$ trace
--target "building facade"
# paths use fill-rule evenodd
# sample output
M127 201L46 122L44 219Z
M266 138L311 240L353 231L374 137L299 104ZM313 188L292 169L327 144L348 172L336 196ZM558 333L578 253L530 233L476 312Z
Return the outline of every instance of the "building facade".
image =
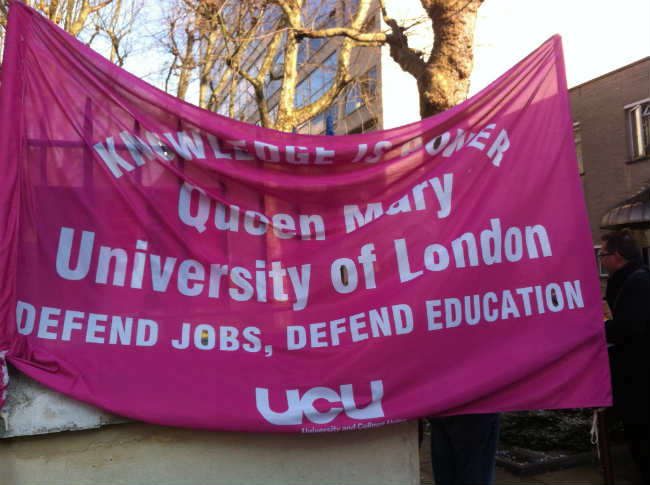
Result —
M604 231L627 227L631 229L644 250L644 256L647 264L650 236L648 206L648 187L650 180L650 140L649 131L650 109L650 58L645 58L570 89L569 93L574 127L574 135L581 179L593 243L596 252L600 246L600 236ZM607 276L601 267L600 272L602 277Z
M301 134L321 135L326 134L354 134L397 127L419 120L419 100L417 86L414 78L403 71L391 58L387 46L379 47L353 47L350 64L350 83L326 111L295 127L294 131ZM294 98L295 108L299 109L319 99L332 85L336 74L338 50L341 42L341 38L303 38L299 45L298 58L298 81ZM253 89L249 82L242 78L237 81L234 97L234 113L230 113L230 86L225 86L218 97L221 101L216 112L253 124L259 124L260 120ZM391 4L390 11L391 16L402 19L408 24L418 24L409 37L410 46L430 48L433 39L430 23L421 21L426 17L418 0L403 0L399 6ZM346 24L357 7L357 2L351 0L340 2L326 0L317 4L313 22L315 28L322 29ZM265 92L271 121L276 117L281 80L277 78L266 82ZM363 26L365 31L379 31L387 28L383 21L378 2L374 2ZM255 66L260 64L266 52L263 43L251 45L246 68L255 72ZM274 60L279 66L282 62L283 50L281 46ZM322 8L330 3L332 8Z

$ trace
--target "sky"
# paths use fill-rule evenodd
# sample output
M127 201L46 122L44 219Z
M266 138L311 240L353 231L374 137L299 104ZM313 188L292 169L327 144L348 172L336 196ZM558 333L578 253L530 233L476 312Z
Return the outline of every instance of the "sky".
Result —
M575 86L650 55L650 0L485 0L479 11L475 35L475 62L471 80L470 94L476 93L535 49L554 34L561 34L569 88Z

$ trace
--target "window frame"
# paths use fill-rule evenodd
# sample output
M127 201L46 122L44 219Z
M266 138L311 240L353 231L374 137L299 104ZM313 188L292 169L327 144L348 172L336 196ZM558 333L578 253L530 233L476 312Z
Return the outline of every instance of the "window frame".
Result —
M363 107L368 105L372 101L376 99L377 95L378 73L377 66L373 66L363 73L357 82L352 85L345 93L345 115L348 116Z
M584 175L585 173L583 156L582 147L582 131L580 122L574 122L573 125L574 147L575 149L578 166L579 175Z
M646 98L629 104L623 107L625 113L626 129L626 138L628 149L629 161L633 161L645 159L650 156L650 98Z
M603 245L594 245L594 253L595 255L598 272L599 277L602 278L607 278L609 275L607 271L603 268L601 259L599 256L599 251L601 250L602 246Z

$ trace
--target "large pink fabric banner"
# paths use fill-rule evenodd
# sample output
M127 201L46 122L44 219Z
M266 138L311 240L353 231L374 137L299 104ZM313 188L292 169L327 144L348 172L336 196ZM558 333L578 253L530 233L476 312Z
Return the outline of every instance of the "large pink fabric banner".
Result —
M199 109L158 90L113 65L23 5L12 2L3 67L0 120L1 215L0 349L17 369L60 392L124 416L150 422L189 427L305 433L370 428L421 416L531 409L604 406L611 402L599 285L576 162L560 38L550 40L476 96L442 114L401 128L350 136L301 136L252 126Z

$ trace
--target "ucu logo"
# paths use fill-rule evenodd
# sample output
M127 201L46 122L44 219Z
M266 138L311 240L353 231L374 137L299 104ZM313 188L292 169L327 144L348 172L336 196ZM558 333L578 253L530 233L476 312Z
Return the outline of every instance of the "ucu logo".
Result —
M298 389L286 390L287 409L283 412L275 412L270 408L269 399L269 391L265 388L255 388L257 409L268 422L277 425L301 425L303 420L303 414L310 422L318 424L325 424L330 422L343 411L349 418L360 420L384 417L384 413L381 404L381 400L383 396L383 385L381 379L370 382L372 401L366 406L362 408L357 408L354 397L352 384L341 385L339 393L327 387L315 387L308 390L301 396ZM342 404L342 406L333 406L327 411L321 412L314 407L314 402L320 399L325 400L332 404Z

